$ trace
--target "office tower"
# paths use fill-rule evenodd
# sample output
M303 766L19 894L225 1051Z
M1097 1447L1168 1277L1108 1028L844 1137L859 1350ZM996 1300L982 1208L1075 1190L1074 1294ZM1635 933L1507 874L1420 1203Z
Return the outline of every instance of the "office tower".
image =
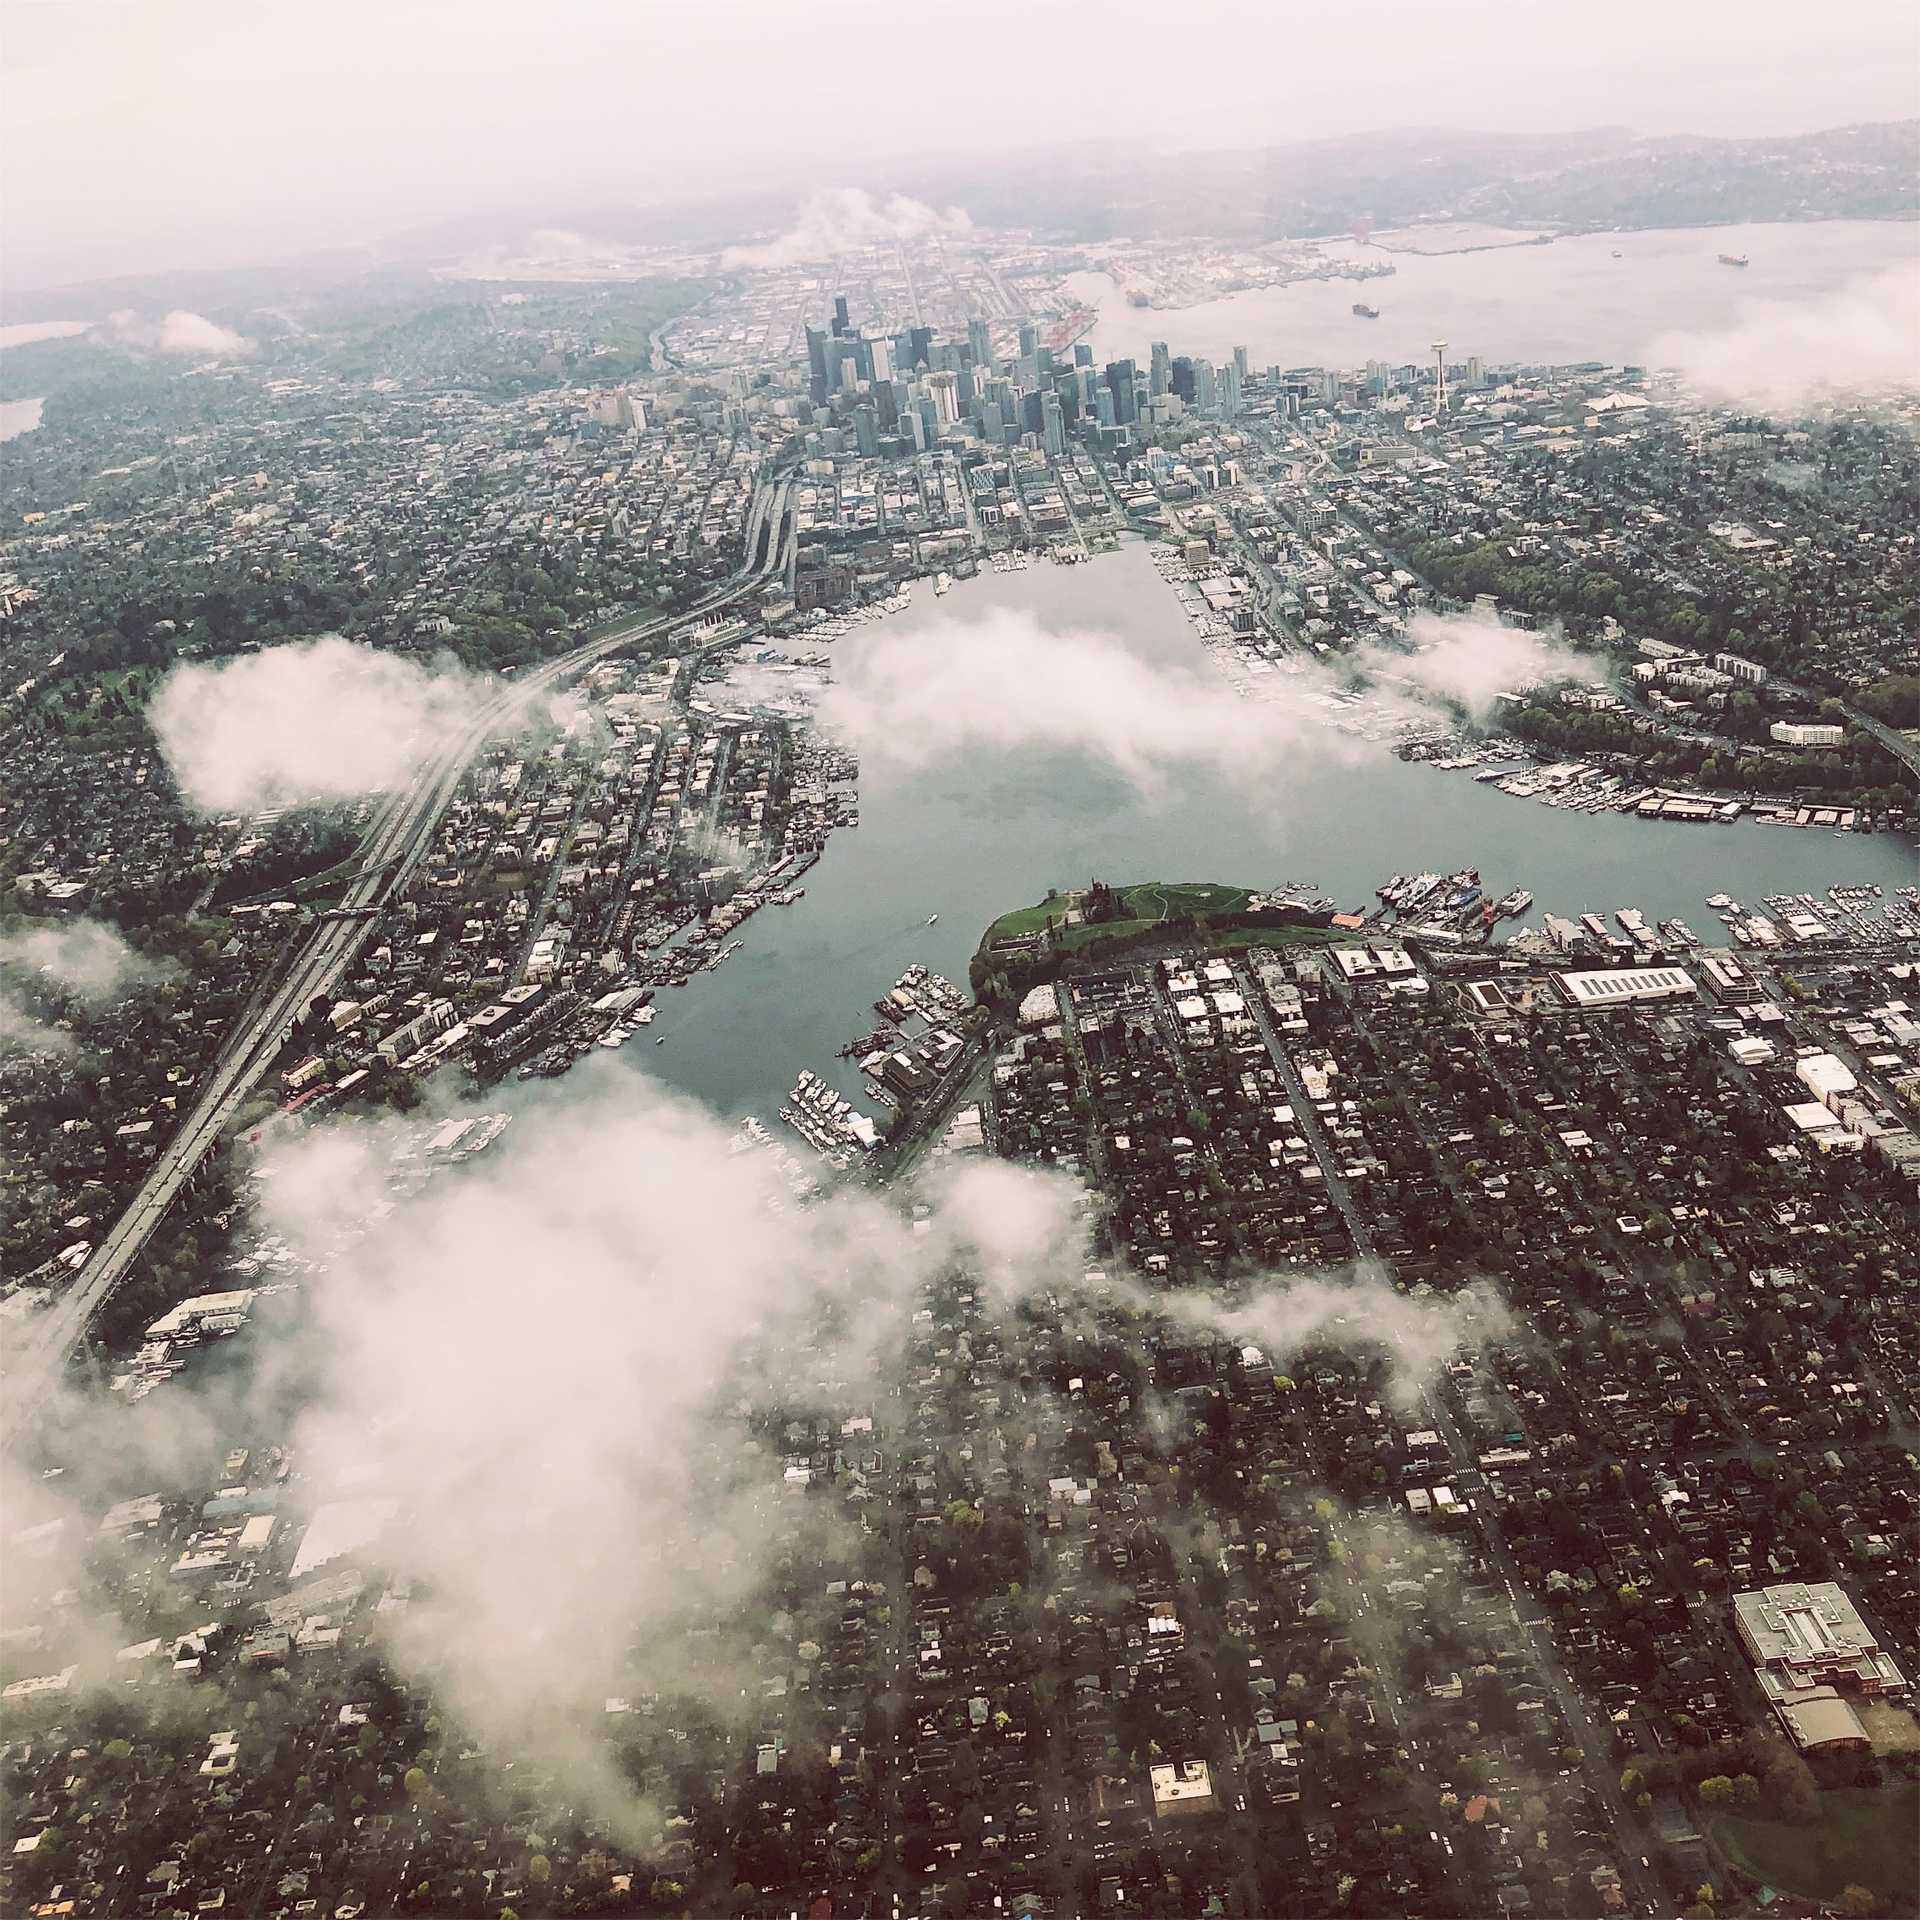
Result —
M1237 355L1235 362L1223 366L1219 371L1219 411L1223 419L1237 418L1243 406L1243 371Z
M917 326L909 331L909 366L916 368L923 365L931 367L933 363L933 335L931 327Z
M991 327L987 319L976 316L968 321L968 349L975 363L985 366L991 366L993 358Z
M1059 396L1051 391L1041 395L1041 436L1045 451L1052 456L1064 455L1066 449L1066 434L1064 414Z
M1105 371L1108 389L1111 394L1115 425L1133 425L1139 417L1135 387L1136 373L1134 362L1128 358L1109 363Z
M857 335L850 336L851 357L855 375L858 379L870 382L875 376L872 343Z
M868 377L877 383L891 380L895 371L895 364L893 342L883 338L863 343L868 359L869 372Z
M957 398L958 377L950 371L940 371L927 374L926 379L927 390L933 405L936 428L954 424L959 417Z
M1471 355L1467 363L1467 377L1469 386L1478 390L1484 383L1483 363L1479 355Z
M1244 385L1250 377L1250 368L1247 346L1241 345L1233 348L1233 365L1238 380Z
M832 330L835 337L845 337L851 333L847 297L843 294L835 297Z
M824 404L830 391L827 355L827 336L821 331L809 325L805 330L809 365L809 395L815 405Z
M857 449L862 456L871 457L878 455L879 447L876 414L872 406L863 404L855 408L852 415Z
M896 430L900 415L900 390L893 380L885 379L876 383L873 397L881 430L891 433Z
M1151 342L1149 388L1150 396L1158 398L1171 391L1171 362L1168 343L1164 341Z
M1102 428L1113 429L1117 423L1115 397L1111 385L1103 384L1095 389L1093 397L1096 420Z
M1073 348L1073 363L1076 368L1093 368L1095 363L1091 346L1084 343L1076 343Z
M982 436L990 446L1004 446L1007 441L1005 421L1000 405L991 400L984 400L979 403L979 419Z
M1045 383L1055 370L1056 364L1054 353L1050 347L1043 345L1036 350L1034 358L1036 373L1040 382Z
M1171 364L1170 379L1170 391L1188 406L1193 405L1195 396L1194 366L1191 358L1183 355L1174 358Z
M1040 435L1044 429L1044 403L1050 396L1039 390L1031 390L1020 395L1017 410L1019 429L1022 435Z
M1215 370L1212 363L1204 358L1196 358L1192 364L1193 388L1193 404L1201 413L1212 414L1218 407L1218 390Z
M909 443L916 453L927 451L933 440L924 415L932 411L931 402L923 401L911 407L901 416L901 423Z
M1038 330L1036 325L1030 322L1020 324L1018 335L1018 355L1023 359L1029 358L1037 352L1038 344Z

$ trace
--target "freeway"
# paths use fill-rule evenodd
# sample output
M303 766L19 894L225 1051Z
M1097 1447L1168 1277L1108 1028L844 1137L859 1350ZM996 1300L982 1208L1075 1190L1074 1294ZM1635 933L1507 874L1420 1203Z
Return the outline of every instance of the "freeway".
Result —
M44 1407L68 1359L166 1214L278 1053L287 1033L317 995L332 991L359 949L369 923L357 910L377 907L403 887L422 856L469 763L489 738L533 698L616 651L711 616L783 574L793 537L788 476L757 487L748 515L741 569L684 613L654 616L614 627L505 687L376 814L357 861L358 874L340 903L345 917L318 922L289 956L277 985L254 999L157 1163L71 1287L13 1342L7 1357L4 1403L0 1408L0 1445L13 1446Z

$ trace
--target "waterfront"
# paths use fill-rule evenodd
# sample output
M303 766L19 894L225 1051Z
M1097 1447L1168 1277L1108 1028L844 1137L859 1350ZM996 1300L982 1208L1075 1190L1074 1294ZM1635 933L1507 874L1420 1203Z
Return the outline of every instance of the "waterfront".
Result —
M1295 774L1262 787L1197 768L1180 769L1155 799L1078 755L970 756L907 771L871 757L862 774L859 827L835 833L798 906L754 917L739 953L717 971L662 996L641 1065L723 1110L772 1115L801 1067L828 1074L850 1092L857 1078L834 1051L872 1023L871 1004L916 959L966 986L967 963L986 924L1001 912L1086 880L1209 879L1254 885L1314 880L1344 906L1373 906L1375 887L1396 872L1478 866L1492 893L1525 885L1537 898L1526 918L1637 905L1653 919L1680 916L1706 937L1720 925L1703 902L1724 889L1752 906L1772 892L1820 892L1832 884L1912 885L1917 873L1911 847L1893 838L1756 826L1685 826L1554 811L1376 749L1304 758ZM1200 644L1141 541L1085 565L984 574L937 598L923 581L908 611L888 617L886 633L924 635L929 647L966 647L968 628L993 613L1026 613L1048 631L1099 629L1147 659L1208 670ZM837 658L871 641L869 628L840 643Z
M1145 364L1152 340L1167 340L1175 351L1225 360L1242 344L1255 364L1354 366L1376 357L1398 363L1428 359L1433 339L1446 338L1457 359L1476 354L1489 363L1632 362L1666 330L1725 327L1755 302L1798 302L1914 259L1920 250L1920 226L1903 222L1832 221L1589 234L1556 239L1548 244L1433 255L1328 242L1328 252L1359 260L1392 260L1394 276L1366 281L1316 280L1238 294L1182 310L1134 308L1105 275L1070 275L1068 288L1099 313L1088 339L1099 362L1128 355ZM1378 320L1361 319L1350 311L1358 298L1380 308ZM1749 256L1744 270L1719 264L1722 251Z

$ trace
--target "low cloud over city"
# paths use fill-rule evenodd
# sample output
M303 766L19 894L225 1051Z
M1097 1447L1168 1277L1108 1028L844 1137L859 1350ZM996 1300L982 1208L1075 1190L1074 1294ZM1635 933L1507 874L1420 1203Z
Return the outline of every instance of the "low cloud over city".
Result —
M957 207L940 209L902 194L877 195L861 188L842 187L813 194L799 210L792 226L769 242L727 248L722 264L730 268L781 268L830 258L869 247L937 235L962 236L973 226L965 210Z
M148 707L148 720L170 770L189 804L204 812L239 812L357 798L400 785L483 713L488 698L482 682L450 661L423 663L331 635L218 662L181 664L160 683Z
M1920 260L1908 260L1876 274L1857 277L1838 289L1791 299L1761 299L1744 304L1737 318L1725 326L1664 331L1646 348L1649 365L1672 372L1707 405L1748 407L1789 416L1892 395L1910 395L1920 389Z

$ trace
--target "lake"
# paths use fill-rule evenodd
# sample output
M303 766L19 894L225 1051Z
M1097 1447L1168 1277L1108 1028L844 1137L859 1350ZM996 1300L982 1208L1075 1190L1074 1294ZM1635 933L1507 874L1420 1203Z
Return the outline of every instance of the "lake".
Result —
M1641 362L1653 340L1669 329L1719 328L1755 303L1803 301L1920 256L1920 225L1899 222L1833 221L1584 235L1504 249L1429 256L1331 242L1327 251L1358 259L1391 259L1397 272L1390 278L1306 282L1236 294L1188 309L1133 308L1104 274L1070 275L1067 285L1100 316L1088 338L1098 363L1125 356L1146 364L1152 340L1167 340L1173 351L1223 361L1244 344L1254 365L1354 367L1373 357L1397 364L1427 361L1433 340L1445 339L1455 362L1476 354L1489 363ZM1362 299L1381 309L1377 321L1355 317L1351 306ZM1722 252L1749 256L1744 270L1718 264Z
M753 1111L770 1120L801 1067L829 1073L850 1092L858 1078L834 1050L874 1024L870 1004L915 960L967 986L967 964L986 925L1001 912L1089 880L1216 880L1253 886L1310 879L1344 905L1373 906L1375 888L1396 872L1479 867L1490 893L1527 886L1537 897L1528 918L1636 905L1654 919L1679 915L1705 936L1719 925L1703 901L1723 889L1754 906L1768 893L1819 891L1841 883L1913 884L1913 850L1889 835L1846 835L1746 824L1698 827L1562 812L1361 746L1353 755L1304 757L1296 773L1257 786L1218 772L1178 769L1155 799L1080 756L969 755L910 771L870 758L862 773L860 826L835 833L796 907L764 910L743 928L744 950L683 989L662 990L657 1019L623 1056L726 1112ZM1025 612L1049 631L1098 629L1153 662L1210 667L1194 632L1140 540L1084 565L982 575L937 598L923 581L910 609L836 643L841 657L881 632L922 636L929 650L967 647L970 627L990 613Z

